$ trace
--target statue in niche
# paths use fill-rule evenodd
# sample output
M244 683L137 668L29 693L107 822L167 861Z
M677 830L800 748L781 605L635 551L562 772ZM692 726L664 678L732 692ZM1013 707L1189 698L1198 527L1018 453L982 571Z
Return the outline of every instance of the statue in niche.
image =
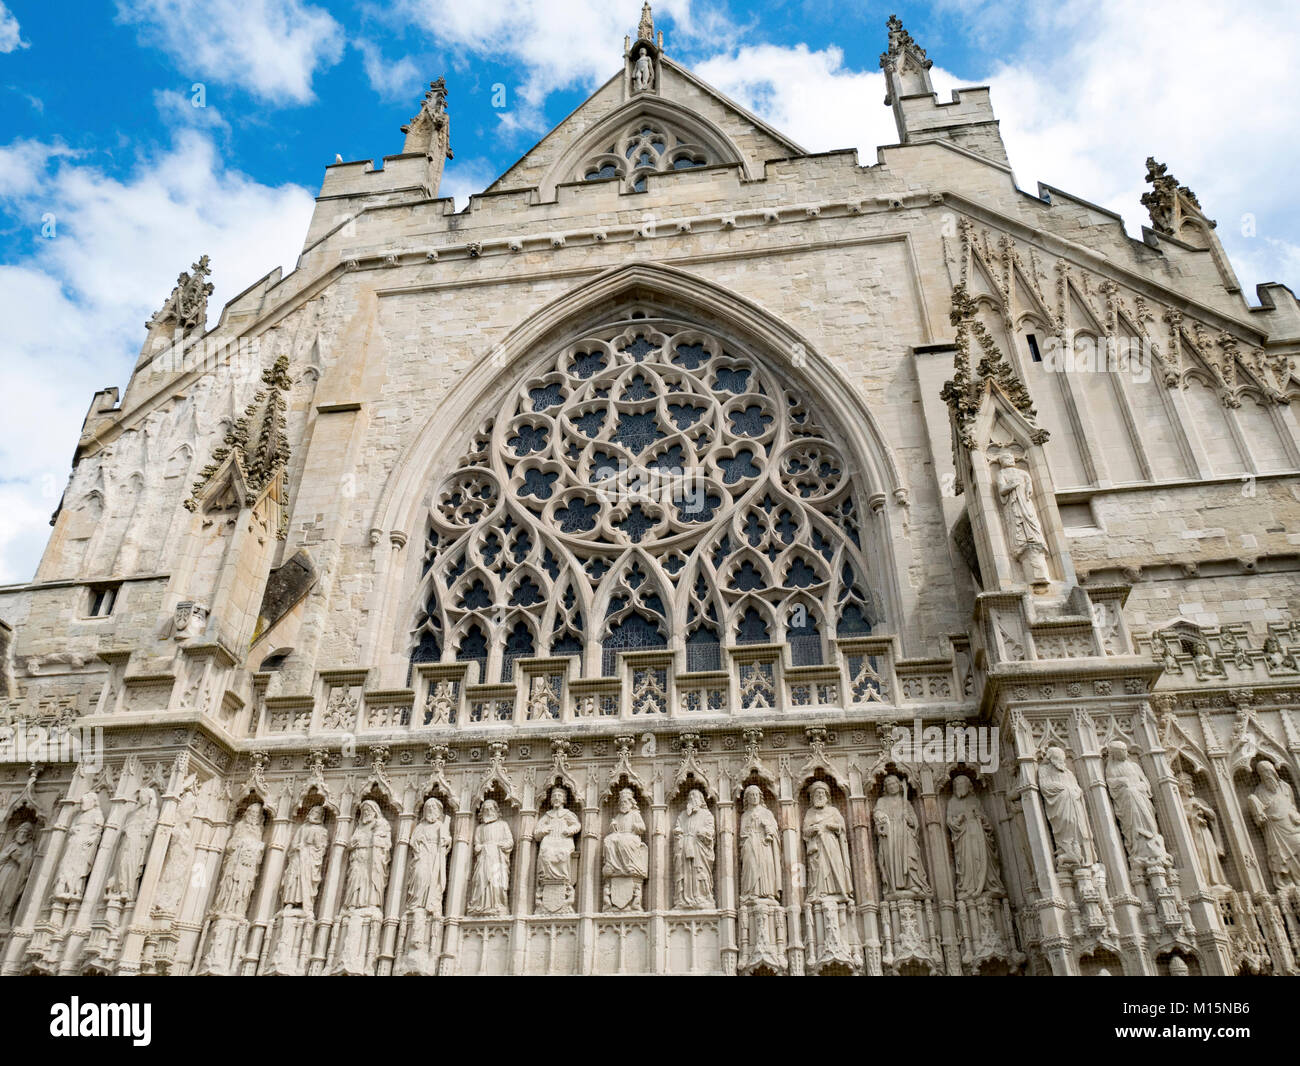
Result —
M1125 844L1132 858L1147 863L1168 863L1170 859L1157 823L1149 781L1139 764L1129 759L1127 743L1117 740L1107 744L1106 781Z
M686 808L676 819L673 843L675 874L674 906L681 909L712 909L714 905L713 867L715 856L716 823L701 789L691 789L687 795Z
M447 859L452 843L450 818L445 814L442 802L436 797L430 797L423 806L422 820L411 837L411 870L407 887L407 907L437 918L442 917L442 901L446 886L447 870Z
M321 880L324 858L328 845L328 833L324 825L325 808L321 803L309 808L303 821L296 830L286 855L285 868L281 884L281 901L284 906L303 909L309 915L314 915L314 903Z
M109 895L117 895L129 900L135 898L148 853L149 846L158 817L158 798L154 789L145 787L137 789L135 806L127 815L123 823L116 861L107 889Z
M429 694L426 704L426 719L428 725L446 724L450 723L455 710L455 701L452 689L452 683L445 679L437 682Z
M328 833L324 825L325 808L322 803L309 808L294 834L286 852L285 866L280 885L281 911L275 923L275 946L271 958L271 972L289 976L303 975L303 959L309 950L316 895L321 881L325 854L328 847Z
M894 894L926 895L930 892L918 840L919 820L898 775L890 774L884 778L882 795L875 805L873 820L878 841L878 864L880 868L882 892Z
M998 456L995 480L995 488L1001 501L1007 529L1010 535L1012 554L1020 563L1028 580L1035 585L1051 581L1047 563L1047 545L1033 497L1034 492L1032 478L1029 472L1017 466L1015 457L1011 452L1005 451Z
M259 873L265 846L263 839L263 806L256 801L249 804L235 825L225 848L220 878L212 907L207 951L200 972L221 975L234 973L246 931L246 914Z
M632 74L632 86L634 92L642 92L651 88L654 80L654 67L648 51L644 46L639 48Z
M786 924L780 901L783 887L780 830L775 817L766 805L762 789L756 785L748 785L743 792L743 807L739 829L740 882L738 921L739 952L738 969L740 973L766 972L781 973L786 971Z
M175 825L172 830L162 874L155 895L153 913L160 915L173 915L178 911L187 886L191 883L194 842L191 824L197 802L194 792L186 790L179 800Z
M581 823L577 816L566 807L567 793L563 787L554 787L549 794L549 808L537 821L533 836L538 843L537 860L537 905L542 911L550 913L567 913L573 911L574 893L574 876L572 860L575 852L574 837L581 832Z
M959 899L974 899L990 893L1003 893L1004 888L999 875L996 850L992 828L980 805L969 777L963 774L955 777L952 784L953 794L947 806L947 822L953 844L956 891Z
M611 819L609 829L602 843L603 860L602 866L604 910L641 910L643 885L648 875L648 848L645 842L646 826L632 788L622 788L618 795L618 809Z
M510 828L499 816L498 804L495 800L485 799L480 808L478 825L475 829L473 847L474 858L469 897L468 913L477 916L502 916L507 914L510 874L510 858L514 843Z
M1276 766L1268 759L1259 759L1255 768L1260 782L1247 801L1253 818L1261 829L1265 840L1268 863L1277 890L1300 887L1300 817L1292 787L1280 778Z
M343 903L344 908L366 908L383 906L391 848L391 829L377 802L369 799L361 803L357 824L347 845L347 877Z
M1271 636L1264 640L1263 648L1266 664L1269 670L1276 671L1292 671L1296 669L1294 657L1286 653L1277 637Z
M1184 812L1187 818L1199 864L1203 874L1212 887L1225 887L1229 884L1222 863L1226 853L1221 837L1218 818L1213 808L1194 794L1195 784L1190 774L1182 773L1178 779Z
M26 885L32 867L34 852L34 830L31 822L20 822L17 827L11 840L0 853L0 929L8 928L16 906Z
M383 909L392 845L391 828L376 800L368 799L361 802L356 825L346 848L347 873L338 930L338 950L333 972L340 974L373 974L383 919Z
M761 788L751 784L744 790L743 799L744 806L739 829L740 864L740 899L742 903L753 900L779 900L782 888L779 828L775 817L765 804Z
M549 719L555 716L554 695L548 679L544 676L539 675L532 678L528 700L527 715L528 720L532 721Z
M1072 771L1067 767L1064 749L1054 745L1046 750L1046 760L1039 768L1039 789L1055 843L1058 860L1066 866L1092 866L1095 859L1090 836L1083 790Z
M84 891L86 880L92 867L105 820L99 805L98 793L92 791L82 796L79 810L68 831L63 851L55 877L52 896L57 900L74 901L80 899Z
M220 879L212 909L213 914L222 917L244 918L255 886L265 846L263 839L263 809L260 801L249 804L236 824L225 847Z

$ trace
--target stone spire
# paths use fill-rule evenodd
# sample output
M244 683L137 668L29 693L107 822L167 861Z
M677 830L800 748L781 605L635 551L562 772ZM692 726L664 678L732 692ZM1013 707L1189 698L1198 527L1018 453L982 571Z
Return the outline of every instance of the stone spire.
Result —
M1176 178L1168 172L1167 165L1157 162L1152 156L1146 159L1147 172L1145 180L1153 187L1141 196L1141 203L1148 209L1153 229L1162 234L1178 237L1184 221L1189 217L1203 220L1205 216L1195 195L1188 187L1179 184Z
M653 17L650 2L646 1L643 6L637 33L637 40L654 42L655 36Z
M925 49L918 45L896 15L890 15L888 21L888 49L881 54L879 63L886 76L887 92L885 105L892 105L897 97L905 95L915 95L933 92L929 72L933 63L927 56Z
M207 313L207 300L214 290L214 286L206 280L210 274L209 257L203 254L196 263L192 264L190 272L181 272L174 288L164 304L145 325L151 332L160 327L169 327L173 331L184 335L205 325Z

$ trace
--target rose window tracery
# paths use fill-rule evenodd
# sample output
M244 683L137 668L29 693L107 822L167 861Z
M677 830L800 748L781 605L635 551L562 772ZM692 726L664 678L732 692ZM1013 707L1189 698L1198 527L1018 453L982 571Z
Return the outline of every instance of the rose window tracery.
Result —
M627 190L644 191L647 174L705 166L714 161L704 146L692 142L659 119L648 120L642 119L631 124L603 151L592 156L581 165L576 176L578 180L589 181L618 178Z
M795 665L824 662L827 637L865 634L878 621L859 524L860 502L851 464L838 444L787 377L741 346L683 322L642 316L613 323L563 347L516 386L474 436L455 470L443 477L432 493L412 662L477 660L480 681L511 681L516 659L541 656L579 656L584 675L614 674L622 652L657 648L682 653L684 670L721 670L723 645L789 642Z

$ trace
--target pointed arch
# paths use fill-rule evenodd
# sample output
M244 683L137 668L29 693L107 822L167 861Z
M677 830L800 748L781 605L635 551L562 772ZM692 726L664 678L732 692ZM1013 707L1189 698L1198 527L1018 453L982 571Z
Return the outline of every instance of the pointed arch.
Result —
M548 555L555 596L563 592L562 572L594 583L575 598L590 634L604 627L602 585L621 559L653 542L656 584L671 578L676 599L664 604L669 650L682 652L688 628L684 589L701 576L712 586L733 516L738 505L765 507L773 560L792 546L826 561L828 590L847 561L857 581L869 580L870 618L895 627L903 616L897 574L905 570L893 532L907 492L874 417L854 388L803 338L744 298L678 269L639 264L600 274L529 318L493 350L505 356L479 362L429 416L392 472L376 506L371 532L384 592L382 624L376 631L395 674L403 647L409 649L414 592L424 581L452 603L440 564L421 573L421 559L392 552L387 544L425 541L431 514L450 529L445 566L468 570L485 532L466 539L457 533L468 509L500 518L506 500L519 523L538 531L527 560L531 574ZM637 478L668 471L679 457L661 445L671 440L697 470L698 532L689 515L627 484L617 505L602 506L603 483L588 483L594 443L640 471ZM518 494L527 479L519 470L552 464L582 476L556 480L544 505ZM443 659L455 656L459 624L444 626ZM834 605L828 600L820 618L823 637L834 636ZM539 625L533 632L540 654L548 654L552 627ZM707 627L726 640L735 619L709 618ZM455 480L471 473L482 481L476 497ZM639 376L659 382L661 396L643 396ZM508 458L499 471L490 470L493 454ZM779 421L783 435L778 446L769 428ZM469 424L480 427L472 442L465 438ZM658 402L658 420L642 418ZM787 511L811 515L797 523ZM787 351L804 357L785 363Z

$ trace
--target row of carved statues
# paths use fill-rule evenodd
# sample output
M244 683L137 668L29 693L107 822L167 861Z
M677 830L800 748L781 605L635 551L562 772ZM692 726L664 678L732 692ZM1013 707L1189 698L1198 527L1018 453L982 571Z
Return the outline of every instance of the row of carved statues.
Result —
M84 791L64 821L61 846L36 899L21 907L38 855L41 826L21 811L9 822L0 854L0 936L27 911L30 957L53 967L70 936L82 936L87 953L109 961L133 920L180 917L184 901L201 930L187 964L192 972L375 973L381 956L395 961L394 969L429 973L447 969L446 921L603 913L735 911L738 970L788 972L795 942L810 967L893 972L953 972L953 941L968 973L993 960L1015 971L1037 931L1011 908L1035 874L1017 873L1017 891L1008 891L984 779L975 773L953 772L938 823L947 832L937 872L935 826L922 820L916 786L904 768L880 773L874 798L856 809L841 783L818 776L807 780L803 803L778 803L774 780L752 776L737 789L738 809L721 825L718 797L689 781L672 802L676 815L647 822L645 789L626 779L611 790L606 814L579 807L572 784L555 777L543 790L538 811L524 811L516 798L489 788L458 821L452 794L431 788L406 825L381 791L335 805L318 791L271 819L264 794L246 793L223 840L218 827L200 842L194 788L180 790L147 916L134 910L160 818L159 788L145 783L117 797L119 812L110 827L100 791ZM1098 809L1064 747L1046 743L1035 758L1033 781L1055 876L1070 913L1066 934L1106 949L1124 940L1106 840L1117 839L1153 943L1191 954L1204 922L1194 924L1176 850L1195 863L1226 924L1263 960L1270 919L1280 938L1300 945L1300 815L1293 788L1272 758L1257 757L1241 806L1255 830L1277 906L1244 893L1225 844L1222 817L1187 772L1177 773L1181 849L1171 849L1148 773L1123 740L1105 744L1100 780L1114 822L1109 835L1096 821ZM1029 818L1008 821L1003 844L1030 862ZM250 943L255 898L274 898L264 938Z

